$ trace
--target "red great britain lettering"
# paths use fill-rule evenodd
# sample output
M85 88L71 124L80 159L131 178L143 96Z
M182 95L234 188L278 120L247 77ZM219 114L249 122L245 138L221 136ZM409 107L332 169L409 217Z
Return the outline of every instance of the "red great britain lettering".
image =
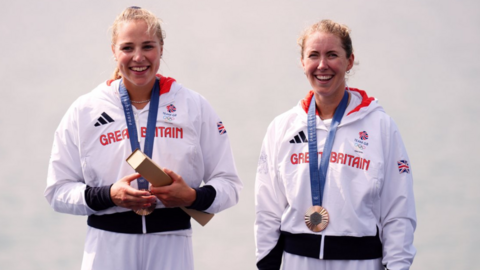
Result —
M99 138L100 143L104 146L122 141L122 140L129 139L128 129L127 128L123 130L119 130L105 134L102 134ZM155 137L170 138L179 139L183 139L183 128L169 127L156 127L155 133ZM146 127L141 127L140 133L141 137L145 138L146 134Z
M369 167L370 161L363 158L348 154L342 153L331 152L330 163L334 163L341 164L360 169L368 171ZM303 153L295 153L291 155L290 160L293 165L301 164L305 163L309 163L309 152ZM323 152L318 152L318 155L321 156Z

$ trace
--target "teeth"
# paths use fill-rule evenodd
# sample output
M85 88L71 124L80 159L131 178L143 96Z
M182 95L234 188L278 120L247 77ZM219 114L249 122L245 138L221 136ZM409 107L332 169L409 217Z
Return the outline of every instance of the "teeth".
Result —
M329 76L316 76L317 79L322 80L328 80L332 78L334 76L331 75L327 75Z
M132 67L131 69L135 71L139 71L137 72L143 71L147 69L147 67Z

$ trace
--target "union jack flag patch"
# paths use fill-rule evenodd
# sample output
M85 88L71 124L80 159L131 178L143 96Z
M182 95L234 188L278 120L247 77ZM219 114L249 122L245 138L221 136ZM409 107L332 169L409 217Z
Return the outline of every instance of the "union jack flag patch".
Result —
M221 121L217 123L217 126L219 134L222 134L220 135L227 133L227 132L222 122Z
M397 161L399 171L400 175L402 173L409 173L410 171L409 167L408 162L407 160L399 160L401 161Z

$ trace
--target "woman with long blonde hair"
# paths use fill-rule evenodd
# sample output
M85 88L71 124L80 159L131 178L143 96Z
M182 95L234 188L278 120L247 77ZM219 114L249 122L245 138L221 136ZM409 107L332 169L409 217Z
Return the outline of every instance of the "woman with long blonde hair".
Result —
M116 19L112 28L112 50L117 66L112 79L101 84L91 92L77 99L67 112L56 131L49 167L45 196L55 211L77 215L88 215L88 228L82 265L82 269L112 269L121 270L146 269L193 269L193 261L190 217L186 208L213 214L237 204L242 185L236 171L227 132L221 120L208 103L201 95L184 87L174 79L157 74L163 53L164 37L159 19L149 11L138 7L128 7ZM173 182L168 186L150 187L147 181L132 169L125 161L135 149L140 149L156 163L161 166Z

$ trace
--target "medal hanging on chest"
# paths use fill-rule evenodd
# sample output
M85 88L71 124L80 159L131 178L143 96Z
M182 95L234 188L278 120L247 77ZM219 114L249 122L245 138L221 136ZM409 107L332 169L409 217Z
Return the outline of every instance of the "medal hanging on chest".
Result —
M329 163L330 155L338 125L339 125L346 109L349 95L347 91L345 91L344 95L334 114L330 128L327 136L319 167L318 162L317 138L316 121L316 109L315 96L312 97L308 112L308 136L309 158L310 177L312 201L313 206L308 209L305 214L305 224L311 231L318 232L322 231L328 226L329 220L329 215L327 210L322 205L324 188L326 181L326 176Z
M152 90L148 115L147 126L144 147L144 152L148 157L152 158L153 147L154 143L159 100L159 79L156 79ZM126 119L132 152L137 149L141 149L140 146L135 120L131 103L128 92L121 79L119 89L120 96ZM153 212L156 207L156 203L152 203L150 207L146 208L142 208L134 211L136 214L144 216ZM149 182L142 177L137 178L138 189L149 191Z

